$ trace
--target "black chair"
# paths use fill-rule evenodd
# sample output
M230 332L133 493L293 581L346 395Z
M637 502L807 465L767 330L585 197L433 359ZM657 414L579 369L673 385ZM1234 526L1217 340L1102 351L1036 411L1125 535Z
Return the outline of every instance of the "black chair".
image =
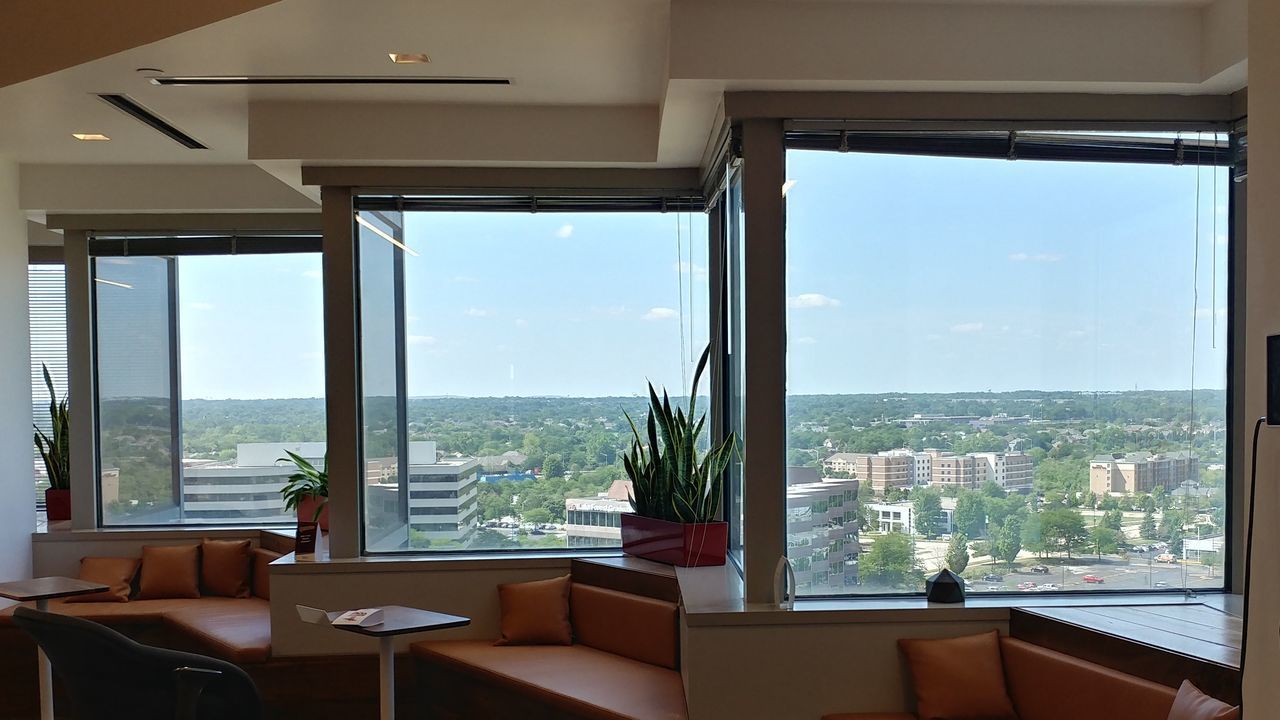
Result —
M252 680L241 668L224 661L195 654L142 645L103 625L78 618L21 607L13 612L14 623L34 638L49 659L55 673L69 692L75 719L82 720L256 720L262 717L261 703Z

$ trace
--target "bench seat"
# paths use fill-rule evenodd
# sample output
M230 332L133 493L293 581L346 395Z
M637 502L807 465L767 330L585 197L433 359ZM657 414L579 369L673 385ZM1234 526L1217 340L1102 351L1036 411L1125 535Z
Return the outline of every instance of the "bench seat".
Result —
M201 653L241 665L264 663L269 659L271 642L269 601L257 597L245 598L204 597L189 599L136 600L122 603L108 602L76 603L54 600L49 603L50 611L95 621L131 636L146 632L142 640L151 640L161 631L163 636L179 649ZM0 609L0 627L18 631L11 620L15 605Z
M687 718L682 680L678 671L628 658L582 645L558 646L494 646L491 640L417 642L410 648L421 670L424 685L435 686L441 671L467 676L482 685L524 696L552 711L548 717L568 717L595 720L683 720Z

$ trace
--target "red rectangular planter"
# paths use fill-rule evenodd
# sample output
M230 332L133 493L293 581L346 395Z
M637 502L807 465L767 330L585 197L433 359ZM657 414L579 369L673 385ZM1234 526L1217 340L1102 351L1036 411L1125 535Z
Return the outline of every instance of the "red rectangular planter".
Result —
M45 490L46 512L46 520L52 522L70 520L71 515L70 508L70 489L50 489Z
M716 522L700 524L685 524L645 517L625 512L621 517L621 533L624 553L667 564L686 567L724 565L726 558L728 535L728 523Z

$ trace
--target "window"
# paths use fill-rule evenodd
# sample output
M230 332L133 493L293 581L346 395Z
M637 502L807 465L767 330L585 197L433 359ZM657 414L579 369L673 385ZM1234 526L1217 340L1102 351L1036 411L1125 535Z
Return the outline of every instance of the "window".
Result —
M745 448L745 411L744 394L745 372L745 315L743 306L744 236L744 214L740 173L731 170L727 175L726 191L720 207L723 213L721 225L723 236L722 252L724 287L724 320L721 335L725 351L724 402L727 430L736 433L740 448ZM729 523L729 553L741 569L743 562L743 460L746 453L735 453L727 469L725 516Z
M172 254L136 255L145 245L126 256L117 240L93 240L94 309L101 518L103 525L292 523L295 518L284 510L279 491L292 469L280 461L286 448L318 463L324 460L325 427L320 262L318 252L253 254L254 243L241 239L240 255L181 254L187 239L168 239ZM290 240L285 244L319 248L314 238Z
M924 578L944 566L963 566L972 592L1215 589L1223 587L1228 419L1229 136L1216 134L969 133L848 133L846 153L832 152L840 135L791 133L787 157L788 463L816 469L821 478L787 486L788 539L803 595L922 592ZM823 511L822 499L842 492L856 494L858 511L841 519Z
M364 546L367 553L619 547L621 514L631 510L620 457L632 438L625 412L641 424L647 410L646 380L678 397L691 382L696 360L708 340L707 227L702 213L558 210L540 197L536 214L501 205L506 198L363 198L356 218L359 258L364 477Z
M33 423L44 433L51 434L51 421L49 412L50 396L44 380L43 369L47 367L59 400L67 394L67 354L65 273L63 264L30 264L28 270L30 343ZM44 490L49 487L47 472L33 444L36 502L38 508L44 504Z

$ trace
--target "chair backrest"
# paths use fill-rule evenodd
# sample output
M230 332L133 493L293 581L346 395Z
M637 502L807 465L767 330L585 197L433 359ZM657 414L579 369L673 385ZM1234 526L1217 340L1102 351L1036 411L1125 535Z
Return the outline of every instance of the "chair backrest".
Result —
M13 622L36 640L69 693L76 719L129 720L173 720L178 703L177 680L174 673L179 667L218 671L205 685L197 706L198 720L251 719L261 718L261 707L255 685L244 671L231 663L195 654L142 645L105 626L83 619L21 607L13 613Z
M1093 717L1123 717L1127 720L1166 720L1176 694L1174 689L1010 637L1001 637L1001 652L1009 692L1020 720L1076 720Z

